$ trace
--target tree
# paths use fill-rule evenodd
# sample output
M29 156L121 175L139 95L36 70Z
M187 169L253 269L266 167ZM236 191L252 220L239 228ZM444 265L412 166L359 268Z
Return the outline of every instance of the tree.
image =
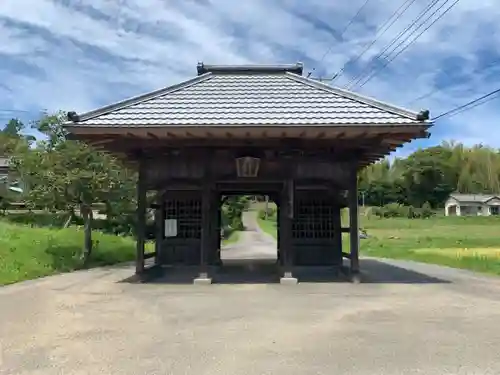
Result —
M467 147L458 142L450 141L440 145L418 150L405 158L398 158L391 163L387 160L383 160L366 168L359 173L359 187L364 193L366 205L383 205L391 203L397 203L422 207L426 201L434 207L441 207L451 192L500 194L500 154L498 150L481 145Z
M41 142L33 149L26 145L20 147L12 158L12 162L27 187L25 195L26 203L33 207L41 207L53 210L63 210L68 212L67 224L75 217L75 210L79 210L83 218L85 237L82 259L86 263L92 252L92 242L91 231L93 218L92 209L92 204L105 202L110 212L118 206L122 208L127 205L133 204L134 174L128 171L114 158L83 143L66 139L62 126L63 118L60 114L43 117L38 123L38 129L47 133L49 140Z

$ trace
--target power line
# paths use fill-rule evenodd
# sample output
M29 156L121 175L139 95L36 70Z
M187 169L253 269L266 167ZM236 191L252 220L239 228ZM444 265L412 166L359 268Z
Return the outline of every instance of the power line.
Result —
M394 45L401 40L400 44L406 42L412 34L411 33L405 37L406 32L407 33L441 0L432 0L426 7L426 8L419 13L416 18L412 21L410 25L406 26L401 32L390 41L388 45L374 57L373 61L381 60L384 54ZM355 86L374 70L370 65L363 70L356 76L351 79L345 87L350 89ZM394 48L389 54L387 54L385 59L390 56L390 54L394 52ZM449 1L450 0L445 0L445 3ZM423 24L422 22L417 28ZM414 28L413 32L416 30Z
M369 2L371 0L365 0L365 1L355 14L350 20L344 28L340 34L339 39L342 39L345 33L352 24L361 13L366 6ZM333 48L333 43L327 50L322 57L319 62L318 65L322 63L326 57L331 51ZM311 72L308 73L308 77L310 76L315 69L314 67Z
M456 5L460 0L455 0L452 4L435 19L423 30L412 40L393 56L390 60L386 60L384 64L379 68L372 73L366 80L361 83L360 87L362 87L377 75L381 71L384 69L393 61L413 44L431 27L438 21ZM435 13L435 11L431 16L427 18L425 22L422 25L430 19ZM448 0L445 2L450 1Z
M432 121L434 121L440 118L446 117L450 117L459 113L461 113L474 108L480 105L482 105L498 97L493 95L500 93L500 88L495 90L480 97L454 108L439 115L433 118ZM489 100L483 100L487 98Z
M23 110L15 109L0 109L0 112L14 112L27 113L31 113L32 111Z
M360 88L364 86L368 82L375 77L378 73L384 69L401 54L406 50L414 43L431 27L438 21L461 0L456 0L444 11L437 17L423 30L419 34L400 50L389 60L387 60L391 53L395 52L397 48L407 41L410 37L430 20L449 0L444 0L446 1L442 4L415 29L410 34L406 39L402 41L392 50L390 54L386 56L386 60L382 66L375 70L361 83Z
M408 103L410 105L428 97L433 95L434 94L447 88L453 87L457 85L458 84L456 81L452 81L450 84L440 87L435 88L416 98L412 100ZM484 67L479 67L471 71L469 74L473 74L477 73L486 69L489 69L494 67L500 63L500 59L496 59L492 61L486 66ZM448 74L446 70L441 71L451 79L450 75Z
M340 70L333 76L332 80L340 77L344 73L346 68L348 64L353 64L357 62L384 34L401 16L416 0L406 0L399 8L394 11L391 15L380 27L380 31L377 33L375 38L369 43L365 45L365 49L352 60L346 62ZM405 8L401 10L404 6Z

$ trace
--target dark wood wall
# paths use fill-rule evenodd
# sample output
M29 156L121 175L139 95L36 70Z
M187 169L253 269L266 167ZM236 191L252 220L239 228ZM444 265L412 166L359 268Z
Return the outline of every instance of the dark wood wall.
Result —
M148 188L158 190L162 197L161 205L164 219L174 218L178 220L178 236L166 238L161 235L157 236L161 241L158 258L161 264L173 264L196 265L200 264L202 255L206 256L208 265L215 265L220 263L220 210L222 193L253 193L270 194L278 201L283 200L282 192L288 181L293 181L293 189L291 206L287 207L290 225L283 225L283 215L279 215L280 238L278 242L290 247L291 262L296 265L331 265L340 264L342 260L342 251L339 240L341 235L340 220L335 218L340 215L340 208L346 206L346 181L349 181L350 164L343 161L326 161L322 158L300 156L286 157L262 157L258 175L251 178L241 178L237 176L235 158L227 155L185 152L179 155L164 155L146 159L144 175ZM208 251L202 254L203 208L203 190L209 188L208 196L210 201L208 205L209 227ZM279 258L283 264L285 258Z

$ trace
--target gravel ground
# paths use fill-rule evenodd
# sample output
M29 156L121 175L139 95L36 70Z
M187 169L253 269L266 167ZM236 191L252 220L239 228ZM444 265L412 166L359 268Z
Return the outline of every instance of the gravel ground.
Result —
M174 283L165 278L153 283L139 284L124 281L133 274L133 266L97 269L50 277L0 288L0 374L30 375L53 374L208 374L226 375L247 374L370 374L500 374L500 280L463 271L409 262L362 259L363 283L357 285L318 279L299 278L301 282L294 286L279 285L266 267L242 271L239 278L208 286L193 286L190 281ZM256 252L272 253L270 249L262 249L262 241L257 241Z

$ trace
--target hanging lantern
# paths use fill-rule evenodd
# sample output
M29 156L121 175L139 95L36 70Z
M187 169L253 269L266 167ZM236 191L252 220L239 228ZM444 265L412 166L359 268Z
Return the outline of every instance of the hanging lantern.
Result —
M260 158L246 156L244 157L236 158L236 169L238 177L257 177L259 171L260 165Z

